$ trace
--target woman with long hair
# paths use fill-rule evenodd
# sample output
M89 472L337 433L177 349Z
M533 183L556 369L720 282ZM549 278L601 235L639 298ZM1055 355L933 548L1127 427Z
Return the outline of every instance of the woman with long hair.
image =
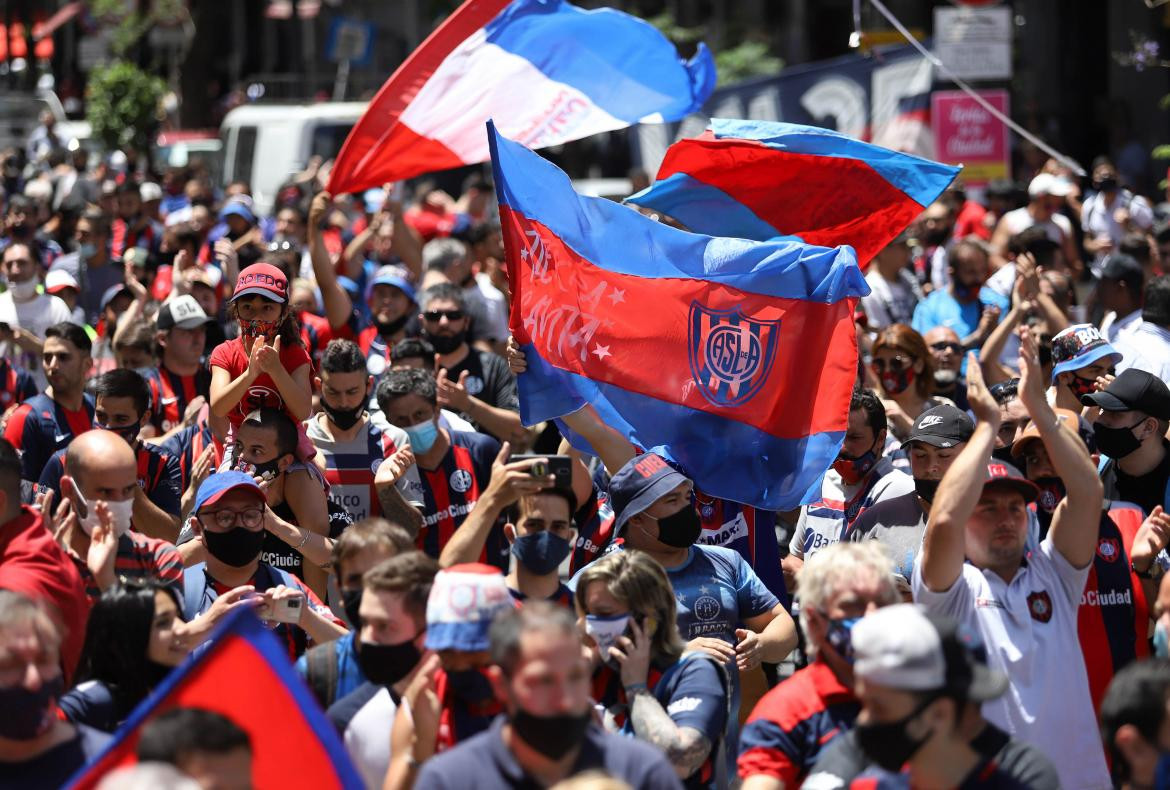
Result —
M636 736L662 749L687 788L722 787L725 768L724 738L729 722L729 681L725 669L706 653L687 652L677 628L675 595L664 569L648 554L635 550L613 552L586 567L578 576L576 606L597 664L594 679L594 697L606 710L604 721L606 728Z
M91 610L76 685L61 698L59 705L68 720L112 733L187 654L189 650L175 627L182 624L180 597L173 588L151 582L120 585L106 591Z

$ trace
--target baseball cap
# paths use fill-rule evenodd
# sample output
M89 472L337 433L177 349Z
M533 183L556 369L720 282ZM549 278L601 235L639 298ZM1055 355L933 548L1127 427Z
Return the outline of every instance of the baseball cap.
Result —
M157 329L162 330L168 330L175 327L183 329L194 329L205 324L211 320L197 301L191 295L183 295L169 301L160 307L157 317Z
M1082 403L1089 406L1097 406L1106 411L1139 411L1159 419L1170 419L1170 388L1158 377L1146 371L1130 368L1121 372L1105 389L1082 397Z
M100 310L104 311L110 302L122 293L131 294L128 288L123 283L117 283L107 288L103 293L100 302Z
M264 499L264 493L252 476L241 471L233 470L210 474L200 486L197 492L192 512L196 513L206 506L214 504L230 491L238 489L246 489L253 492L258 499Z
M404 270L400 267L392 265L383 265L376 270L367 290L367 301L375 285L388 285L398 288L413 302L417 302L414 288L406 278Z
M162 189L157 183L151 182L143 182L139 188L139 194L141 202L149 202L162 199L163 195Z
M987 465L987 478L983 486L985 490L990 486L1005 487L1011 488L1022 494L1026 502L1034 502L1039 496L1039 488L1025 477L1017 467L992 457Z
M1036 197L1045 194L1061 197L1067 196L1072 191L1072 186L1066 179L1047 173L1040 173L1029 183L1028 192L1030 197Z
M1054 412L1060 427L1071 432L1083 441L1084 437L1080 434L1080 415L1070 410L1061 408L1054 408ZM1011 449L1012 458L1019 458L1023 453L1025 445L1031 441L1042 439L1039 429L1034 421L1030 421L1020 437L1013 442Z
M261 262L250 265L240 272L231 300L234 301L244 296L251 295L259 295L277 302L283 303L287 301L288 284L284 273L278 268L270 264Z
M923 442L939 448L950 448L969 440L974 430L973 420L964 412L951 404L943 404L924 411L914 422L910 434L901 446L905 449L911 442Z
M642 512L682 483L688 482L689 478L672 468L660 454L649 452L631 459L613 476L608 487L609 501L615 515L614 534L618 533L630 517Z
M218 219L223 220L230 215L236 215L242 217L250 224L255 224L256 218L251 205L251 199L244 200L244 196L236 196L227 202L221 210Z
M1140 283L1144 282L1144 271L1142 265L1132 256L1124 253L1114 252L1105 257L1100 270L1100 278L1114 280Z
M1084 323L1072 325L1055 335L1052 344L1052 357L1054 364L1051 377L1053 384L1061 373L1074 371L1092 364L1105 357L1109 357L1114 366L1123 358L1093 324Z
M76 279L67 271L63 269L55 269L48 272L45 279L45 292L55 295L66 288L73 288L74 290L81 291L79 285Z
M456 650L474 652L490 649L489 631L492 620L499 612L515 606L501 570L493 566L481 563L464 563L452 566L436 574L428 600L426 612L427 632L425 647L432 650Z
M999 698L1009 686L1008 676L988 667L986 650L976 633L950 617L926 612L916 604L905 603L883 607L862 618L854 625L851 636L855 657L854 672L868 683L913 692L950 692L972 701L984 701Z

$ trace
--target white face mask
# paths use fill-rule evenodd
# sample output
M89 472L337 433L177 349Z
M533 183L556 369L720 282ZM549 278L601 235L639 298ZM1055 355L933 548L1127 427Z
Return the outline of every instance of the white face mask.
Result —
M131 516L133 505L133 498L123 501L105 501L109 509L116 537L121 537L129 531L131 526ZM75 491L78 499L87 512L85 516L79 516L80 526L87 536L92 536L94 529L101 523L95 509L84 497L75 486Z
M618 639L624 635L628 626L630 615L626 614L605 617L586 615L586 632L597 643L601 659L606 662L610 661L609 647L616 646Z
M12 294L13 298L19 301L25 301L35 296L38 283L35 276L26 281L17 283L8 282L8 290Z

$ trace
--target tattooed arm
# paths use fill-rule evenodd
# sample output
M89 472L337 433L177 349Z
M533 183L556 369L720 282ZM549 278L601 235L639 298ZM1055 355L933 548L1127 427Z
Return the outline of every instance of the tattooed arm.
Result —
M691 727L676 725L651 692L644 688L634 690L630 697L630 720L637 736L662 750L680 778L686 778L697 772L711 754L712 742L704 734Z

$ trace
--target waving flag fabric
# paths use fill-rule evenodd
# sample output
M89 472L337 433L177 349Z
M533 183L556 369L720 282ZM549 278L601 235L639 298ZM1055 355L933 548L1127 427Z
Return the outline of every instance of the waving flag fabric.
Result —
M521 418L528 426L592 404L606 423L640 447L662 446L705 493L768 509L790 509L819 491L819 480L837 453L847 427L848 404L856 370L857 352L852 316L858 298L869 292L850 248L828 249L791 241L759 242L692 234L663 225L608 200L578 196L564 173L522 146L502 137L488 124L512 296L511 330L527 354L529 368L519 379Z
M239 609L222 624L207 649L171 674L163 684L131 714L102 755L71 781L69 787L80 790L94 787L109 770L136 762L135 751L142 726L156 715L177 707L203 708L225 716L247 732L251 741L253 786L259 787L301 787L318 789L343 788L364 789L337 733L289 662L286 650L249 610Z
M681 61L673 45L648 23L613 9L582 10L560 0L467 0L415 51L383 86L345 142L333 168L329 188L334 193L351 192L437 170L486 161L489 153L483 124L494 115L505 134L531 148L554 145L643 121L676 120L699 108L714 89L716 77L713 57L702 43L691 61Z
M626 200L675 217L692 231L759 240L790 236L820 246L852 245L863 267L948 187L961 169L865 143L830 130L796 124L715 119L699 138L681 140L669 148L653 185Z

